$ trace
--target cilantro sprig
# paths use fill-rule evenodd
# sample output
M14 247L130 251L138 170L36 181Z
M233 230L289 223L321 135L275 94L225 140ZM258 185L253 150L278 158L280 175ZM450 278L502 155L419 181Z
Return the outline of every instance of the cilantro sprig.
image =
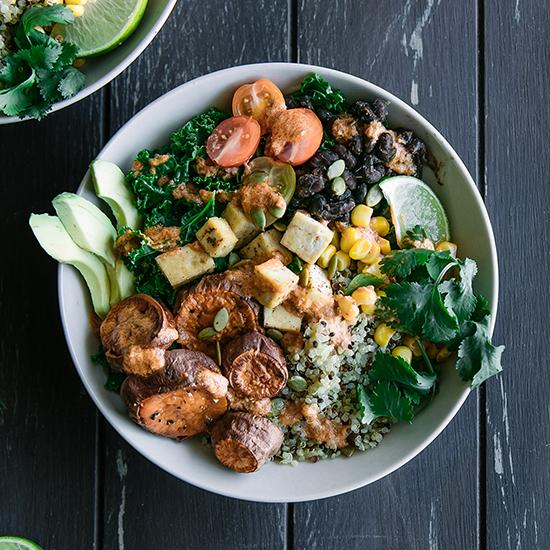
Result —
M50 36L36 29L37 26L49 26L56 23L69 24L75 20L70 8L60 4L52 6L42 7L35 5L26 10L19 23L15 35L16 50L8 54L0 65L0 113L9 116L43 118L49 111L53 103L74 96L84 85L85 75L71 65L78 55L78 48L69 42L58 42Z

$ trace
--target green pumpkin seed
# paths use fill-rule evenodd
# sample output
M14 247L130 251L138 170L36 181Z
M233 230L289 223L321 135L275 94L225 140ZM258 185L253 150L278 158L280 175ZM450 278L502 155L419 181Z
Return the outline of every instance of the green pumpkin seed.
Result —
M355 448L350 446L348 446L341 449L342 456L343 455L347 457L351 457L354 453L355 452Z
M297 376L292 376L288 381L288 386L294 391L298 392L302 392L306 390L308 385L306 380L301 376L295 375Z
M334 255L329 262L327 270L327 272L329 279L332 279L338 270L338 259L336 255Z
M251 216L252 220L254 224L255 224L257 228L263 231L265 229L267 222L265 213L262 208L257 208L253 210L252 209Z
M271 410L272 414L277 415L284 409L285 405L285 400L281 398L276 398L271 401Z
M269 328L266 332L266 335L276 341L280 341L283 337L283 333L277 329L273 328Z
M198 335L199 339L203 340L207 340L213 337L217 334L216 330L212 327L206 327L200 331Z
M272 216L276 218L280 218L284 215L286 211L286 207L283 207L273 206L269 208L269 212Z
M346 184L343 178L341 177L336 177L336 178L332 180L331 185L332 190L335 195L339 196L343 194L345 192L346 188Z
M365 202L368 207L373 207L379 204L383 198L383 194L378 184L376 184L370 188L366 196Z
M238 262L240 261L240 258L238 254L234 252L231 252L229 255L228 262L229 266L233 266Z
M282 232L286 231L287 227L287 225L281 222L275 222L273 225L274 228L281 232Z
M327 170L327 176L330 181L342 175L345 169L345 163L343 159L338 159L329 166Z
M218 332L222 332L226 327L229 320L229 314L228 310L224 307L219 310L216 314L213 323L213 328Z
M310 280L309 268L308 270L307 267L302 269L299 276L299 282L302 287L307 288Z

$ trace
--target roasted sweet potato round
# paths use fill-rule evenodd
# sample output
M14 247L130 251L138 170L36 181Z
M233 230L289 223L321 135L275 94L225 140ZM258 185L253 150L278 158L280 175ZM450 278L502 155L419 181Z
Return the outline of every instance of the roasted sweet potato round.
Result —
M234 278L234 274L230 272L205 277L193 288L183 295L176 316L176 326L179 333L178 341L184 348L201 351L215 358L216 352L215 341L225 342L246 332L259 329L259 305L244 293L238 280ZM204 329L212 326L216 315L222 308L226 309L229 315L225 328L209 339L199 339L199 333Z
M232 412L227 414L213 426L211 437L216 456L221 463L237 472L248 473L256 471L279 450L283 441L283 433L275 424L265 418L242 412Z
M208 428L211 423L227 411L227 401L226 396L228 384L211 358L200 352L179 349L165 352L165 369L146 378L133 375L128 376L121 389L121 395L127 406L132 419L149 431L163 436L181 440L203 432Z
M233 340L223 348L222 363L224 372L232 387L245 396L256 399L275 396L285 387L288 377L288 373L285 357L280 347L271 339L258 332L249 332Z
M137 361L140 354L139 348L157 348L166 349L177 339L178 335L172 314L160 303L150 296L143 294L137 294L125 299L112 307L100 327L100 337L109 363L115 368L123 370L132 374L148 374L164 366L158 356L154 358L148 353L141 354L142 361ZM149 359L155 359L148 367L144 362ZM124 361L126 354L131 354L134 356Z

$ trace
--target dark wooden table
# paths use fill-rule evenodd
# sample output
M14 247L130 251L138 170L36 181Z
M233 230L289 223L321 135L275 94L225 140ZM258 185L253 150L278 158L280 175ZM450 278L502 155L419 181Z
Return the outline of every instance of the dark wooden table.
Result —
M113 83L91 97L38 123L28 122L0 128L0 225L1 229L0 328L0 397L6 408L0 415L0 534L17 534L34 539L49 550L102 549L363 549L550 549L550 367L548 363L550 186L548 143L550 91L550 7L546 0L181 0L164 29L141 57ZM298 505L267 505L242 502L209 494L179 481L149 463L120 439L98 414L74 370L65 345L58 316L55 264L36 245L26 223L30 212L49 211L51 198L60 190L75 190L88 164L115 131L150 101L185 81L220 68L259 61L299 61L332 67L364 77L408 101L440 129L465 161L484 196L497 238L501 271L500 305L495 340L506 345L505 372L471 395L453 422L427 450L399 471L370 486L340 497Z

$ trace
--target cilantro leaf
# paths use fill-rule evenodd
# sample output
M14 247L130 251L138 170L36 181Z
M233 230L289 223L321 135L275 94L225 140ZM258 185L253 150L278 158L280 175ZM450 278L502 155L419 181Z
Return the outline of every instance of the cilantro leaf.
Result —
M365 386L359 385L357 389L358 409L362 418L360 420L362 424L370 425L377 417L377 416L373 411L370 404L369 395Z
M40 46L31 46L30 48L20 51L15 54L16 57L26 62L31 67L36 70L39 69L44 69L48 70L52 69L54 65L57 61L62 51L62 46L54 41L54 45Z
M30 107L33 99L31 94L29 93L36 82L36 74L34 69L26 80L15 86L0 91L0 111L9 116L16 116Z
M502 371L501 357L504 350L504 346L495 347L490 340L489 333L490 315L486 315L484 319L479 322L473 321L467 322L473 334L464 338L458 349L458 359L456 367L463 380L471 380L471 387L474 388L478 386L488 378Z
M485 316L490 315L490 308L488 300L484 296L480 294L475 294L476 304L474 310L471 315L471 320L478 322L482 320Z
M395 384L389 381L379 381L369 393L367 401L364 405L367 417L387 417L399 421L403 421L412 422L414 415L414 405L411 399L407 396L403 394Z
M393 251L382 259L380 263L381 271L385 274L392 277L403 279L407 278L418 268L426 268L428 274L432 280L436 280L444 269L449 265L458 265L459 261L452 256L449 251L437 252L428 249L420 248L411 248L407 249Z
M301 84L300 90L292 95L292 99L297 100L301 99L306 96L310 98L312 104L316 107L321 107L339 113L345 111L347 106L345 98L341 91L333 89L327 81L318 74L314 73L304 78Z
M414 227L406 232L404 236L404 240L411 241L423 241L428 238L426 231L421 225L415 225Z
M440 292L445 295L444 302L448 309L454 312L459 322L462 323L470 317L476 305L476 297L473 291L473 279L477 272L477 266L475 261L468 258L462 264L460 270L460 281L458 282L454 279L450 279L445 281L439 285Z
M378 351L369 374L369 379L375 381L380 381L384 380L393 382L404 388L408 388L424 394L430 392L436 381L436 377L435 373L418 373L411 365L401 358L392 356L391 354Z
M371 285L375 287L378 287L384 284L384 280L381 278L371 274L365 273L360 273L353 278L348 285L344 292L345 295L350 295L358 288Z
M62 97L65 99L72 97L83 88L85 80L84 74L74 67L67 67L63 72L61 79L59 80L58 89Z
M55 4L57 5L43 7L39 6L32 6L25 11L21 18L16 35L19 47L24 48L23 44L28 41L28 35L33 31L36 26L46 27L56 23L63 24L68 24L74 22L74 16L71 10L66 6L62 4Z

